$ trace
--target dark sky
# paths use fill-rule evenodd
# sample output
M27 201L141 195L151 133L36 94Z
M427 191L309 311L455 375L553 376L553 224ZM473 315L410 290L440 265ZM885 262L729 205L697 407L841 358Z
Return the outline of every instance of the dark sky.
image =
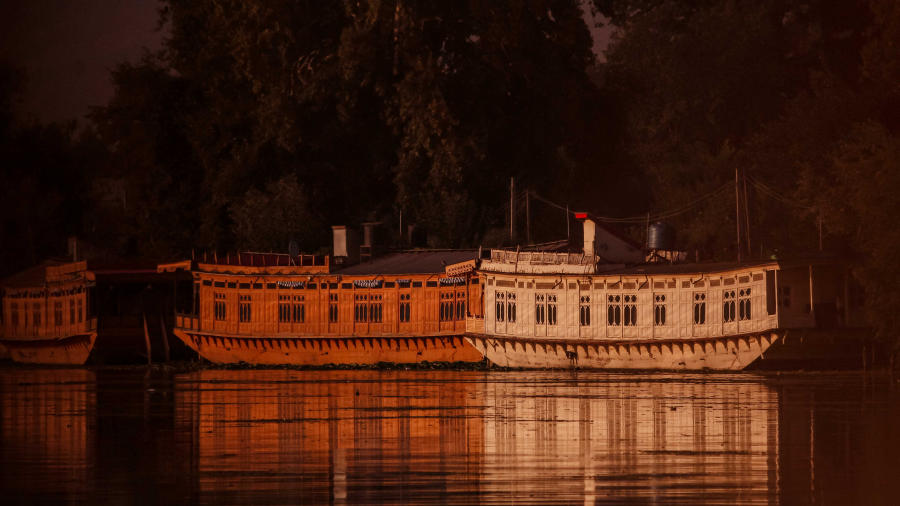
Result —
M158 49L163 37L156 29L158 16L156 0L5 0L0 3L0 58L25 69L27 82L18 109L23 118L44 121L62 121L80 117L87 112L89 106L105 104L112 90L108 71L118 62L138 59L144 48Z
M17 110L22 119L35 119L43 122L68 120L82 117L92 105L104 105L113 92L108 71L118 62L139 59L145 49L154 50L160 48L164 34L157 31L158 5L157 0L5 0L0 3L0 58L24 69L27 81ZM595 52L599 54L608 42L610 29L592 26L595 42ZM594 26L594 21L588 12L585 17Z

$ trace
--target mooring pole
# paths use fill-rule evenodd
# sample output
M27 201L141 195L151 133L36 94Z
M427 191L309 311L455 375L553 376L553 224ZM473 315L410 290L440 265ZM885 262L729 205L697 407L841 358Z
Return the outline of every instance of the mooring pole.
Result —
M143 327L147 357L147 361L148 365L152 365L152 352L147 323L146 313L142 311L143 323Z

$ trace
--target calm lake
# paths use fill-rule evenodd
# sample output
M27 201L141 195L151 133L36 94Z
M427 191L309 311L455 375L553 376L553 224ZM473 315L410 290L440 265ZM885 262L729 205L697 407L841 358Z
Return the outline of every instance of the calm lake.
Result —
M900 495L900 391L885 375L865 376L859 373L729 374L620 373L541 371L204 370L181 372L170 369L44 369L4 366L0 368L0 486L3 503L215 504L286 503L581 503L896 504Z

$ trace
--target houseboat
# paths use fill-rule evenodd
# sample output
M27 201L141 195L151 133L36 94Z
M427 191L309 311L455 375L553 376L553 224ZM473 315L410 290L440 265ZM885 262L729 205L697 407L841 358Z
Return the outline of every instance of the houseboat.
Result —
M4 316L0 341L14 361L26 363L65 364L82 364L87 360L97 337L96 318L90 317L91 289L94 285L94 274L87 269L87 262L66 262L50 260L5 279L2 283L2 307Z
M765 358L766 353L793 335L801 339L807 330L844 322L848 297L845 270L826 261L787 262L776 260L736 264L643 263L638 249L583 216L585 248L580 253L561 252L492 250L476 269L484 284L484 319L469 319L468 340L494 365L518 368L587 368L610 369L741 370Z
M180 307L175 321L174 334L203 358L218 364L235 363L308 366L393 363L442 362L480 362L483 356L464 338L467 317L481 317L481 287L474 271L476 250L420 250L371 255L371 244L354 247L343 227L335 227L335 256L244 253L159 265L159 271L189 273L191 295L190 307ZM359 262L348 254L351 250L363 251L364 261Z

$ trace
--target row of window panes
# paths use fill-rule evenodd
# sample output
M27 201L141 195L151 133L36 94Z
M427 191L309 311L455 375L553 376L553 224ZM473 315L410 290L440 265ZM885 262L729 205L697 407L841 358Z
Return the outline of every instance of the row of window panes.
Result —
M637 296L632 294L627 295L608 295L607 308L607 326L637 326ZM555 295L535 294L535 323L555 325L557 308ZM514 314L510 322L515 322L515 302L510 307L510 296L514 300L515 294L508 292L496 292L495 315L496 321L504 321L504 299L507 310L506 315ZM666 326L667 307L666 295L659 294L654 297L654 326ZM741 321L751 319L751 288L739 290L738 315ZM706 293L695 293L694 297L693 318L694 324L706 324ZM732 322L735 318L735 290L723 292L723 321ZM580 296L579 320L580 326L591 326L591 307L590 296Z
M292 303L279 303L279 310L278 314L280 323L305 323L305 305L298 303L290 304Z
M75 300L69 299L69 324L79 323L83 322L84 316L82 299ZM64 324L63 313L63 303L57 300L54 304L54 322L56 326L60 326ZM18 303L14 302L10 304L10 322L13 327L18 327L20 319L20 313ZM32 321L34 327L41 326L41 319L42 307L40 303L34 303ZM21 319L27 327L28 320L25 314L27 310L27 303L23 303L21 314Z
M444 321L463 320L465 313L465 302L462 300L457 300L455 301L449 300L440 302L440 308L439 315L440 321Z
M356 322L365 322L380 323L383 319L383 307L381 302L373 303L369 303L361 302L356 304L355 303L354 320Z

